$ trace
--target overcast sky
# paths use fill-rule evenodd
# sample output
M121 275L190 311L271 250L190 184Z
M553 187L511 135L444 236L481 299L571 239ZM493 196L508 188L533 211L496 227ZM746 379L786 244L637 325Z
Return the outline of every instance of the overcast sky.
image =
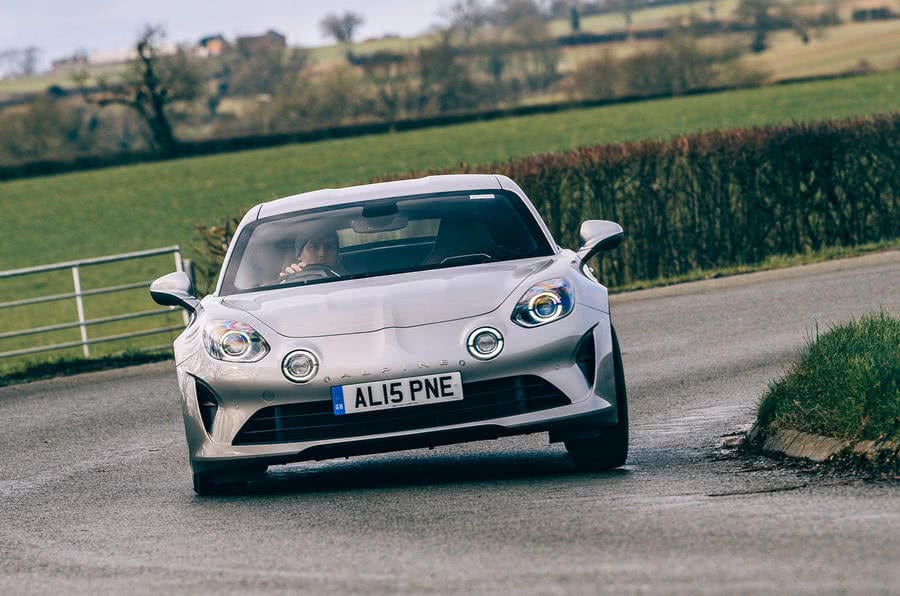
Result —
M438 14L451 0L123 0L122 0L0 0L0 50L33 45L42 49L42 63L73 53L75 50L100 51L116 50L130 47L145 23L163 24L171 41L194 41L207 34L221 33L230 39L237 35L260 33L271 27L287 36L289 44L311 46L326 43L319 31L319 22L325 14L350 10L361 13L367 20L360 30L358 39L390 33L410 35L424 31L439 20Z

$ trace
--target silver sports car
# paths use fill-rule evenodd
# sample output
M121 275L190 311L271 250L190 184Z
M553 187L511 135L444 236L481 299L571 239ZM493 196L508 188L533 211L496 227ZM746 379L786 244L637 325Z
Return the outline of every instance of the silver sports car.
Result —
M622 242L623 229L614 222L594 220L581 224L582 247L577 251L560 248L525 194L510 178L494 175L450 175L305 193L253 206L243 219L228 250L214 293L198 301L187 274L175 272L153 282L150 292L156 303L184 307L194 316L173 345L195 492L206 495L265 473L268 465L440 445L547 431L551 442L563 441L577 466L591 471L623 466L628 451L628 420L622 360L610 317L607 289L595 279L586 263L591 257Z

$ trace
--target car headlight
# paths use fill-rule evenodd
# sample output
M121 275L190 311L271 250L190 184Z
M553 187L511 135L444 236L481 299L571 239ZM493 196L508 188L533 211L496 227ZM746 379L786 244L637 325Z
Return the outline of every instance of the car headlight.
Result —
M259 360L269 352L269 345L261 335L250 325L239 321L210 321L204 329L204 344L210 356L219 360L230 362L254 362Z
M552 322L566 316L574 309L574 298L570 284L565 278L555 278L534 285L524 294L515 306L512 316L514 322L524 327L534 327Z

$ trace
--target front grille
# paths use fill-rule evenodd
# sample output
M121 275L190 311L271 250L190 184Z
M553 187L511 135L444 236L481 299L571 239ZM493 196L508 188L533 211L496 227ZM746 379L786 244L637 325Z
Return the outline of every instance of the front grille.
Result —
M266 407L255 413L241 429L233 441L234 445L283 443L342 438L427 428L478 421L538 411L570 404L570 400L552 384L536 376L517 376L463 384L463 400L436 404L337 416L333 414L331 400Z

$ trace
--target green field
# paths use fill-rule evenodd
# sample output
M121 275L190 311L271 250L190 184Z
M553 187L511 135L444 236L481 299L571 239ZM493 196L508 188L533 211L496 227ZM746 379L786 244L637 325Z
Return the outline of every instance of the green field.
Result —
M0 270L176 244L189 247L195 222L214 223L253 204L281 196L317 188L365 182L373 177L439 168L451 168L461 162L486 163L533 154L599 144L651 138L665 138L696 131L884 112L900 109L900 71L857 78L629 104L391 134L332 141L0 183L0 207L4 214L0 238ZM0 311L0 331L74 319L74 305L60 303L52 308L35 308L22 312ZM163 273L173 268L165 258L151 269L132 265L85 272L84 287L126 282ZM152 307L144 292L88 301L88 317ZM42 278L40 290L30 289L22 282L0 282L0 302L26 294L66 291L71 275L58 274ZM117 332L126 326L115 324L101 334ZM15 346L0 342L0 352Z
M702 19L709 18L709 10L710 2L706 0L701 0L694 2L646 7L634 11L632 15L632 27L636 29L664 25L670 22L693 16ZM581 28L582 32L600 33L616 30L624 30L626 26L625 18L622 12L613 12L605 14L587 16L581 18ZM714 4L718 18L728 18L734 11L738 4L738 0L716 0ZM568 19L556 19L551 24L551 33L555 35L563 35L571 32L571 27Z
M900 68L900 20L846 24L821 30L808 44L803 44L800 38L788 31L777 32L771 36L771 47L760 54L747 54L740 61L750 67L771 73L773 79L797 78L849 71L864 62L876 70Z
M842 73L857 69L863 61L873 70L889 70L900 67L900 20L857 23L850 23L824 28L816 32L808 44L804 44L796 34L790 31L778 31L769 36L769 49L757 54L747 53L738 60L743 67L766 73L771 81ZM629 40L624 42L567 48L562 54L561 67L563 71L571 71L584 61L595 59L607 51L619 59L643 52L648 52L661 43L656 40ZM748 36L739 34L700 38L700 45L706 48L721 48L731 44L747 45Z
M43 92L52 86L57 86L70 89L76 88L72 72L59 71L57 72L49 72L34 76L24 78L0 80L0 101L12 97ZM89 76L87 81L89 85L96 84L98 78L114 79L123 71L124 65L106 65L92 66L87 69Z

